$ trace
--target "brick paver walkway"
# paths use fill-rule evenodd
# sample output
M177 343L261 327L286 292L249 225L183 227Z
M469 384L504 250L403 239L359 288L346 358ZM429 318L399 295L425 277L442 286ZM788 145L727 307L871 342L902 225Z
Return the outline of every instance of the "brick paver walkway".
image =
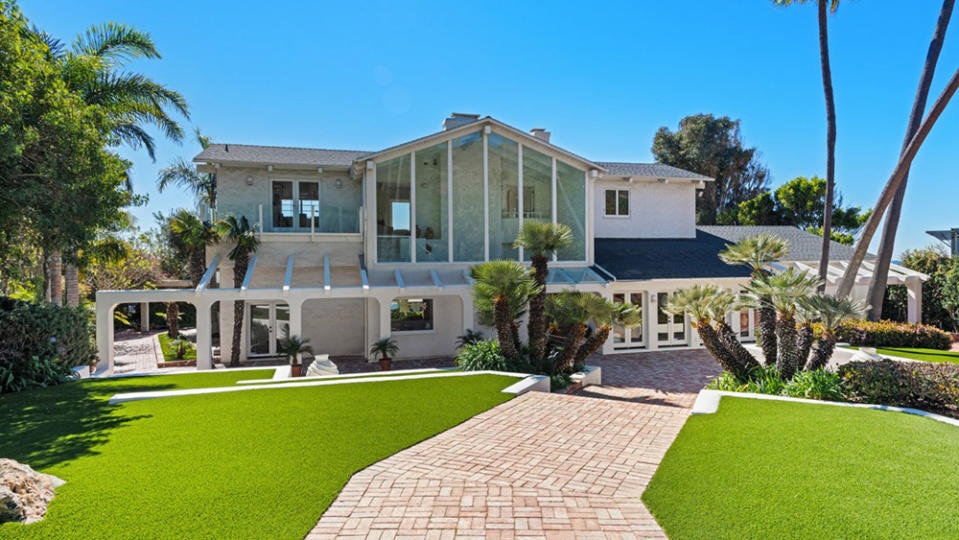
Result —
M125 330L116 334L114 346L114 374L122 374L157 371L157 359L162 356L157 349L154 335L159 332L139 332L131 330Z
M309 535L308 539L338 538L666 538L639 498L687 417L691 403L707 377L719 370L704 353L678 351L617 356L595 361L603 366L605 387L584 389L579 395L528 393L479 415L454 428L377 463L355 474Z

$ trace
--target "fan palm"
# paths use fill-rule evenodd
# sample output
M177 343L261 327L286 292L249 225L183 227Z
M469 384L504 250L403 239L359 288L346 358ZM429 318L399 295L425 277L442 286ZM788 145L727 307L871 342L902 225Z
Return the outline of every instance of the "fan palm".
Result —
M788 381L799 368L798 339L796 324L796 313L800 299L813 293L822 281L806 272L798 272L791 268L779 274L752 279L747 289L766 302L777 311L776 331L778 350L776 364L782 377Z
M637 327L642 324L642 310L633 305L613 303L608 300L592 295L595 300L591 300L595 306L590 311L590 319L596 326L591 334L580 347L573 360L574 365L584 364L587 358L602 347L607 340L613 325L629 328Z
M240 289L248 268L251 254L255 252L259 244L259 239L254 229L244 215L239 218L231 215L217 223L217 231L220 236L228 238L235 245L227 255L234 262L233 275L234 288ZM230 366L239 366L240 350L245 302L237 299L234 303L234 313L231 358Z
M752 278L758 278L767 274L766 266L771 262L785 258L789 251L789 245L784 239L773 235L761 234L740 241L732 245L726 245L726 249L719 254L720 259L729 264L747 265L751 270ZM758 340L768 366L776 363L777 345L775 334L776 318L775 309L769 305L768 299L760 299L759 316L759 333Z
M501 350L507 359L516 360L519 356L518 326L516 322L516 316L529 301L540 293L541 288L533 279L528 269L517 261L497 260L471 267L470 273L473 283L473 292L474 302L481 310L491 314Z
M310 340L297 336L292 336L288 335L280 341L280 352L286 356L291 365L299 365L301 354L306 353L312 354L313 350L309 343Z
M514 243L514 247L523 248L529 255L534 272L533 277L540 289L539 293L529 299L529 315L527 323L530 353L534 361L540 361L544 358L547 328L545 312L546 292L546 283L548 275L548 261L555 252L570 245L573 240L572 232L567 225L536 221L525 221Z
M712 316L710 305L720 292L717 286L709 285L697 285L686 289L679 290L670 295L666 305L661 307L665 312L676 315L689 314L692 326L697 332L703 345L724 370L728 371L738 376L746 376L741 370L738 361L722 343L719 336L712 325Z
M729 314L753 306L749 298L726 291L716 293L708 304L708 310L715 323L717 333L722 345L734 356L738 364L738 369L742 372L748 372L759 365L751 353L743 346L735 332L728 322Z
M175 186L192 193L197 200L205 204L211 209L215 209L217 184L215 173L201 173L190 163L182 158L177 158L158 172L157 185L158 191L162 193L168 186ZM198 127L194 132L197 141L203 149L207 148L211 143L210 138L202 135Z
M633 306L615 303L592 293L569 290L547 296L546 311L548 318L558 337L563 338L563 350L556 356L553 367L553 373L568 372L572 367L585 363L586 358L601 347L608 337L612 324L630 327L641 325L641 312ZM591 322L595 327L587 339L586 334Z
M206 268L206 247L215 244L218 238L218 228L213 224L207 221L202 221L192 213L184 209L180 209L169 218L170 229L185 246L188 253L188 270L193 287L197 286L201 280Z
M862 302L854 300L847 297L841 297L819 294L805 298L802 302L806 310L815 314L822 324L822 336L817 340L816 348L806 366L807 370L821 369L826 365L833 353L837 339L835 332L842 321L851 318L859 318L870 308Z

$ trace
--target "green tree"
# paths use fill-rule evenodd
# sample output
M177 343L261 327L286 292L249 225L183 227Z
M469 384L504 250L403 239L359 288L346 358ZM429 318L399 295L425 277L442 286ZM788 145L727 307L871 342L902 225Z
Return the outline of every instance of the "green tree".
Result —
M941 280L941 295L943 308L948 311L952 321L954 331L959 331L959 327L955 321L959 320L956 315L959 315L959 258L953 258L943 273Z
M706 182L703 196L697 199L697 224L716 224L720 215L737 208L739 203L751 199L765 191L770 178L768 170L759 160L759 151L754 147L745 147L740 135L739 120L733 120L726 116L716 117L710 114L698 114L683 118L675 132L664 126L656 132L651 150L657 162L689 170L716 179L712 182Z
M515 247L524 249L530 257L533 270L533 277L539 289L537 294L531 297L529 302L528 333L530 353L534 363L544 361L547 330L547 323L545 310L546 294L546 283L548 275L548 260L558 251L570 245L574 239L571 231L567 225L535 221L525 221L514 243Z
M679 290L671 294L668 301L663 310L671 314L689 314L691 319L691 325L697 332L703 345L723 369L740 377L745 377L747 373L746 367L741 365L735 355L730 352L723 344L716 330L712 325L714 319L710 306L716 295L720 293L719 289L712 285L696 285L689 288Z
M931 245L925 248L904 251L901 255L901 266L928 275L929 279L922 283L922 309L921 320L925 323L945 329L957 329L955 317L944 306L944 287L945 275L953 263L951 259L939 245ZM887 288L881 318L901 321L905 321L907 317L908 295L905 285L892 285Z
M776 365L783 380L789 380L799 370L804 367L800 364L796 314L802 299L810 295L821 283L819 279L804 272L800 273L791 268L781 273L752 279L747 289L777 311L776 333L778 347Z
M486 313L486 318L492 318L492 324L496 331L501 351L506 358L514 361L519 359L520 346L517 319L532 297L538 296L542 288L531 275L529 270L517 261L497 260L471 267L470 273L473 284L473 293L474 303L481 314Z
M188 273L194 288L199 284L206 269L206 247L215 244L218 239L218 230L211 222L201 220L191 212L185 209L180 209L169 218L170 231L178 238L181 244L185 247L188 259Z
M212 209L216 208L216 192L217 186L215 173L201 173L197 171L195 166L182 158L177 158L158 172L157 185L158 191L162 193L168 186L176 186L189 192L200 202ZM210 138L201 134L199 127L194 131L197 143L205 150L213 142Z
M546 310L554 339L562 343L562 349L554 354L546 355L553 358L552 373L566 373L583 364L590 355L600 349L607 339L613 324L628 327L638 326L641 322L641 312L635 306L614 303L595 294L579 291L566 290L556 294L547 295ZM595 327L587 338L589 323Z
M234 287L238 289L241 287L250 262L250 256L255 252L259 245L259 238L245 216L238 218L231 215L217 223L219 237L226 237L235 245L227 255L234 262L233 273ZM239 366L241 340L243 324L245 300L235 300L234 305L234 313L231 357L230 366Z
M841 322L846 319L861 317L868 307L859 301L855 301L845 297L837 297L823 294L819 294L800 299L800 303L807 312L815 313L822 324L822 332L812 356L805 365L805 370L814 370L824 368L833 353L837 339L836 332Z

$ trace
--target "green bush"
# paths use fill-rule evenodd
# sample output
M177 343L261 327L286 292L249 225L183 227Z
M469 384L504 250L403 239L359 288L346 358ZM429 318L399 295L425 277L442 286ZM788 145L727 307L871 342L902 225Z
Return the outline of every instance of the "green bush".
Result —
M508 361L502 353L497 342L495 341L480 340L463 347L456 357L456 364L465 371L480 371L485 370L510 371Z
M952 341L950 334L933 326L885 321L875 322L859 320L846 320L841 323L837 333L838 340L855 346L924 348L946 350L950 349ZM822 333L822 327L817 323L814 327L817 337Z
M33 304L0 296L0 391L14 391L33 386L44 386L57 383L70 374L72 367L93 364L96 357L91 324L86 309L55 306L51 304Z
M783 391L784 395L801 398L831 401L843 401L845 397L844 385L841 377L836 373L821 369L816 370L798 372L786 385Z
M738 378L730 372L723 372L707 384L707 388L717 390L736 392L745 392L833 401L840 401L844 399L844 384L842 379L838 374L824 370L806 371L798 372L790 381L783 381L776 366L759 366L751 371L745 379Z
M839 374L843 379L850 397L855 401L893 406L910 407L940 411L955 416L959 415L959 365L942 363L910 362L902 362L885 359L877 361L852 362L839 367Z

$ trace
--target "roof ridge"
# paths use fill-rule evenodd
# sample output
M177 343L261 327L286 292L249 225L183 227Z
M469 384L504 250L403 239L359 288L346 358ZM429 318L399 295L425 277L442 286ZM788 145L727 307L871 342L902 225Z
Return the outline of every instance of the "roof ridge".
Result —
M271 145L265 145L241 143L234 143L214 142L211 146L217 145L260 148L283 149L301 150L324 151L346 152L361 153L365 153L370 152L367 150L343 149L307 147L293 146Z

